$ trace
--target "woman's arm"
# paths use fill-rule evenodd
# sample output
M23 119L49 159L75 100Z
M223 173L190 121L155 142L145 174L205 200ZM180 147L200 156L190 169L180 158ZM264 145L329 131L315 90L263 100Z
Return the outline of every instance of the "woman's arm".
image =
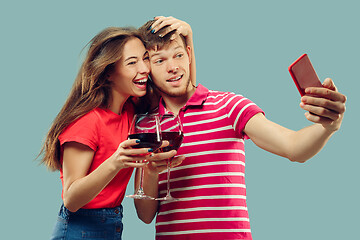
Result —
M92 162L94 155L94 151L89 147L80 143L74 142L68 142L63 145L64 149L63 158L63 175L64 187L63 192L64 204L70 211L75 212L96 197L118 173L120 169L130 167L141 167L145 164L139 163L135 163L135 161L142 160L146 157L137 155L148 153L148 149L144 148L138 149L131 149L130 146L137 144L135 140L126 140L120 144L116 152L92 172L88 175L88 170Z

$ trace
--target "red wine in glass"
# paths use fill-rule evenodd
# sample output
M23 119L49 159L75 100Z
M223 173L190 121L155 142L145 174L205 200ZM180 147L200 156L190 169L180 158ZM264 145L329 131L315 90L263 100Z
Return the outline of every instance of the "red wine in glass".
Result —
M166 131L161 133L162 136L162 140L166 140L169 141L169 145L161 149L161 151L165 152L173 150L178 150L183 140L183 133L181 132L166 132Z
M141 142L137 145L134 145L133 148L151 148L155 150L161 146L161 142L157 134L155 133L138 133L134 134L130 134L128 137L128 139L139 139L140 141Z

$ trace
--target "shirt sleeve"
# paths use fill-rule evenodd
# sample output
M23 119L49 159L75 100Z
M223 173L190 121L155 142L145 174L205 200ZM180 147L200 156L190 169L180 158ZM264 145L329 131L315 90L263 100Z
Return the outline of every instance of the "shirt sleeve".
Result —
M249 138L243 131L248 121L255 115L259 113L265 114L264 113L264 111L253 102L245 97L240 95L234 95L236 94L230 92L229 97L231 100L228 111L228 116L232 123L235 131L237 133L240 138L249 139Z
M98 145L99 139L98 132L98 117L93 111L87 114L76 120L72 123L60 134L59 139L61 147L65 142L77 142L85 145L89 147L93 150L96 151Z

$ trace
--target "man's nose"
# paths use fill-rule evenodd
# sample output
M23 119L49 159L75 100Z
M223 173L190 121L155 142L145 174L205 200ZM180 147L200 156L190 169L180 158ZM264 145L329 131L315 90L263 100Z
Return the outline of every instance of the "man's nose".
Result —
M175 64L171 62L170 62L168 66L168 71L171 72L177 72L179 69L179 67Z

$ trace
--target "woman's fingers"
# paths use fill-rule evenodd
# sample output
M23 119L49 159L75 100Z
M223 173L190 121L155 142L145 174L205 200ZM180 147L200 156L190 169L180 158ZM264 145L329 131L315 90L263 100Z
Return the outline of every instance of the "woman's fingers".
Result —
M156 21L152 24L151 28L152 30L151 31L153 34L158 33L160 37L163 37L170 33L174 33L176 31L177 33L182 35L186 37L189 33L191 30L190 25L189 25L185 22L180 20L173 17L167 17L159 16L155 18ZM172 40L176 37L174 36L175 35L171 36L171 40Z
M140 143L140 139L133 139L129 140L126 140L119 144L119 146L115 153L113 154L113 158L117 167L121 168L128 167L143 167L145 164L141 161L145 160L148 155L153 152L153 149L149 148L133 148L136 146Z
M151 28L153 33L155 33L159 30L168 25L170 25L174 23L178 19L176 19L172 17L168 17L160 16L156 18L155 17L156 21L152 24Z

